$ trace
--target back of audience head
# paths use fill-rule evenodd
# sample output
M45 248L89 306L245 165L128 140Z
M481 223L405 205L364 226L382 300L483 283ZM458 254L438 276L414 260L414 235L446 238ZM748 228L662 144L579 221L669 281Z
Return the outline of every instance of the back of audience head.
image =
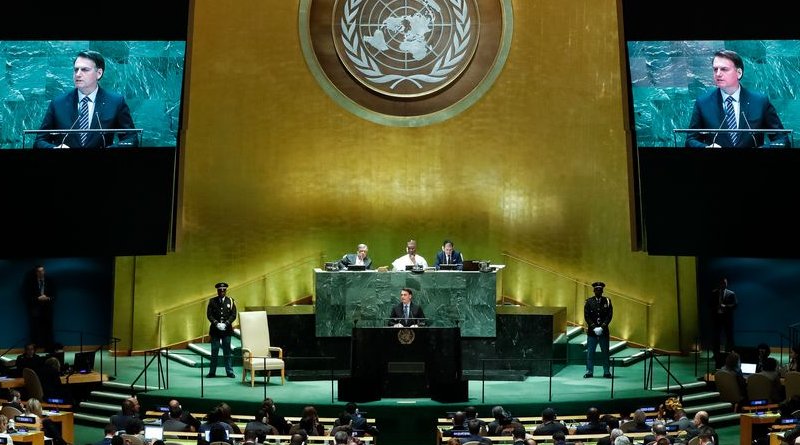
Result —
M335 433L334 438L334 443L338 445L338 444L342 444L343 445L348 444L350 438L346 431L342 431L340 430Z
M610 438L612 442L618 437L622 436L624 435L623 431L619 428L612 428L610 434Z
M740 359L739 355L735 352L731 352L726 356L725 361L725 367L729 369L730 370L738 369L740 361Z
M290 445L300 445L304 444L307 438L307 434L303 432L299 432L292 435L290 441Z
M661 422L655 422L652 427L652 429L653 433L657 436L667 436L667 433L665 424Z
M26 409L28 414L33 414L37 416L43 416L43 412L41 404L39 400L35 398L29 398L26 405Z
M645 424L646 422L646 415L643 410L639 409L636 409L632 415L632 420L637 424Z
M628 437L624 435L619 435L621 436L616 437L613 442L614 445L631 445L631 441Z
M468 419L477 418L478 414L477 409L475 406L467 406L464 411L467 420Z
M460 412L456 412L453 416L452 423L454 427L460 427L465 426L467 421L465 412L458 411Z
M219 423L216 423L211 426L209 434L209 438L210 438L209 442L222 442L227 441L227 431L223 425Z
M587 411L586 416L587 421L592 422L598 422L600 414L598 408L594 407L590 407Z
M357 403L353 402L348 402L345 406L345 411L351 415L355 414L358 409Z
M252 429L245 429L244 434L244 441L247 442L254 442L259 441L258 433L256 430Z
M607 426L609 430L614 429L619 427L619 419L617 419L614 415L610 414L605 414L601 416L600 420L604 422Z
M134 417L128 420L125 425L125 433L131 435L135 435L141 433L144 427L142 420Z
M481 422L477 419L472 419L467 422L468 431L472 434L475 435L479 435L481 427Z
M558 432L553 433L552 438L555 443L563 443L566 441L566 437L564 433L562 431L558 431Z
M694 419L696 425L699 426L707 426L709 423L709 416L707 412L703 410L696 412Z
M123 437L119 435L115 435L111 440L111 445L124 445L124 441Z
M494 419L499 420L507 415L503 407L498 405L498 406L493 407L491 412Z
M104 434L107 436L111 436L115 435L117 432L117 430L113 423L109 423L105 425L104 430Z
M543 410L541 414L542 420L544 422L550 421L554 421L556 418L556 414L555 410L549 407L548 407Z
M772 357L767 357L764 361L762 368L763 371L773 372L777 370L778 364L776 359Z

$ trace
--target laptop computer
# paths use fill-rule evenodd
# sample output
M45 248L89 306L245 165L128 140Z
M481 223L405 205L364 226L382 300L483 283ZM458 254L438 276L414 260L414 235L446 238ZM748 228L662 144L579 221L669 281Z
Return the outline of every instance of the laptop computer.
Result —
M93 371L96 351L89 351L85 352L79 352L75 354L74 359L74 363L73 368L74 372L85 374Z
M439 267L440 270L458 270L461 265L459 264L440 264Z
M144 436L146 440L152 442L156 440L163 440L163 427L160 425L156 425L144 424Z
M463 263L463 271L479 271L480 269L480 265L479 261L473 260L465 260Z
M356 265L355 264L347 266L347 270L350 271L364 271L366 270L366 266L362 264L363 265Z
M742 373L745 377L751 374L757 373L756 372L757 363L741 363L741 369Z

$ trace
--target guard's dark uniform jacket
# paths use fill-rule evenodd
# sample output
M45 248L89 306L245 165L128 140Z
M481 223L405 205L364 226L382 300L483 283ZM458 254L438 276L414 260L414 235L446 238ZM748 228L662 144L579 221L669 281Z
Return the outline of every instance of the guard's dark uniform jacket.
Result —
M608 328L613 316L613 307L610 299L604 296L592 296L586 300L584 307L584 316L587 326L587 335L594 337L598 336L594 333L593 329L598 326L603 328L603 335L608 335Z
M217 296L212 298L207 306L207 317L210 322L210 327L209 332L211 337L220 337L229 336L233 334L232 322L237 318L237 311L234 300L227 296L221 297ZM221 322L225 323L227 328L223 331L219 330L216 325Z

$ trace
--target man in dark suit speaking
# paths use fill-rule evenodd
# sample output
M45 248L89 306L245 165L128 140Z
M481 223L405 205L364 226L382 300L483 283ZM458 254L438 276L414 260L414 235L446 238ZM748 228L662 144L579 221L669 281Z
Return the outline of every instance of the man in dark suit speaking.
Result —
M134 147L138 145L137 135L133 132L119 134L117 143L114 139L114 133L91 132L59 134L57 130L98 129L133 129L134 124L129 108L123 96L117 93L100 88L98 82L105 74L105 58L97 51L85 50L78 53L74 61L73 78L75 88L53 99L50 103L39 130L54 130L54 133L39 133L34 143L34 148L85 148Z
M396 305L392 309L389 322L389 326L400 327L416 327L425 325L425 316L421 307L412 301L413 295L412 289L408 288L403 288L400 293L401 302Z
M744 70L744 64L741 57L735 51L722 50L715 52L712 64L715 83L717 87L705 93L696 99L689 129L716 129L720 130L733 129L749 130L764 129L784 129L781 121L773 105L765 94L742 87L740 83ZM685 146L698 148L711 147L729 147L742 148L765 147L790 148L789 138L786 133L769 133L769 143L765 143L765 134L761 132L740 132L714 131L705 133L689 133L685 142Z

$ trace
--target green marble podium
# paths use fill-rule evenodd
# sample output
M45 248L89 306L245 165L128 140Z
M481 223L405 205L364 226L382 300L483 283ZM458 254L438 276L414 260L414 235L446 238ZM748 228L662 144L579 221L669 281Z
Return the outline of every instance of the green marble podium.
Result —
M496 272L448 271L427 271L423 273L401 272L351 271L337 271L331 272L315 269L315 319L317 337L350 337L353 327L386 327L392 306L398 303L401 288L407 287L414 290L414 301L421 305L431 327L460 327L462 337L496 337Z

